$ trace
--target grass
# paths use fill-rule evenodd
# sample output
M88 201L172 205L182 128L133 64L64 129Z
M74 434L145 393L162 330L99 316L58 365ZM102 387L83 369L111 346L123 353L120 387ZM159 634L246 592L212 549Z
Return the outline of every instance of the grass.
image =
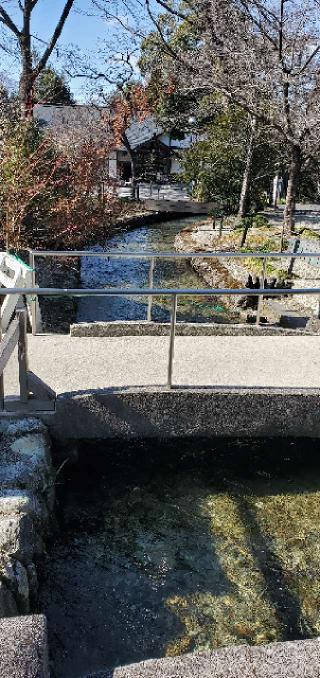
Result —
M248 270L248 273L254 274L260 276L262 275L262 260L250 257L250 253L258 251L261 252L267 252L280 251L281 234L279 227L273 226L269 223L257 226L250 228L248 232L246 242L244 247L240 248L240 244L242 233L242 229L237 229L228 233L224 233L218 242L217 248L228 251L239 251L248 253L248 259L241 259L241 265ZM287 277L287 271L283 266L283 261L268 259L266 266L266 273L268 277L274 277L285 280ZM284 249L289 242L284 241Z
M300 230L296 229L297 231L297 235L302 236L305 238L312 239L319 241L320 239L320 234L310 229L306 228L301 228Z

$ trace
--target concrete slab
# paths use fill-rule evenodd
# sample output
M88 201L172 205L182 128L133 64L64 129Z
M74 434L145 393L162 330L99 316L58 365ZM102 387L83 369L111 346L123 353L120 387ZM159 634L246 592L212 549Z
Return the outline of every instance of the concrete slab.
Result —
M49 678L49 668L48 655L46 622L44 616L37 616L12 617L8 619L0 619L0 674L1 678Z
M240 646L227 648L211 653L206 652L183 655L179 657L159 660L150 660L137 664L119 668L114 671L113 678L213 678L265 678L320 678L320 641L312 640L282 643L273 643L269 645L258 647ZM99 674L99 678L108 677L108 672Z
M318 336L278 337L216 336L176 337L172 390L166 387L168 360L169 338L164 336L110 337L72 337L59 335L30 337L30 368L57 393L56 415L41 415L53 435L58 438L147 438L198 436L277 436L320 437L320 356ZM5 393L18 394L17 362L12 359L5 375Z
M176 337L173 381L175 385L194 387L202 386L231 387L320 388L320 340L318 336L279 337L267 336L250 337L242 336L215 336L183 337ZM169 344L169 338L163 336L109 337L72 337L59 335L29 337L30 369L34 372L59 394L87 390L126 387L157 387L166 385ZM18 393L17 359L12 358L5 372L5 394L12 395Z

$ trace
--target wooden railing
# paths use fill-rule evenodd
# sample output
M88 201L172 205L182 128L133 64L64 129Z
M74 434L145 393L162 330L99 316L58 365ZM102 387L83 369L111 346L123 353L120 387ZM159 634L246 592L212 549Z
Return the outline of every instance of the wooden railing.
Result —
M27 330L27 311L23 308L18 308L15 312L15 316L11 322L6 333L3 337L0 335L1 340L0 345L0 410L12 412L16 411L21 412L54 411L56 395L45 383L29 370L28 363ZM18 345L19 397L12 396L5 399L4 371L9 361L15 350Z

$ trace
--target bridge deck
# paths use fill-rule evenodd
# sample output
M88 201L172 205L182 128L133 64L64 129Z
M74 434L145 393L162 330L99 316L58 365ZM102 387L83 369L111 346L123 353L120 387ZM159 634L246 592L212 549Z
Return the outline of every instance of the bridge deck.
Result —
M259 387L320 388L320 338L316 336L280 337L239 337L214 336L210 337L176 337L173 384L182 386ZM142 386L158 387L166 385L169 337L80 338L58 335L33 336L29 336L30 369L41 378L59 394L84 390ZM9 395L18 393L17 362L13 355L5 373L5 393Z

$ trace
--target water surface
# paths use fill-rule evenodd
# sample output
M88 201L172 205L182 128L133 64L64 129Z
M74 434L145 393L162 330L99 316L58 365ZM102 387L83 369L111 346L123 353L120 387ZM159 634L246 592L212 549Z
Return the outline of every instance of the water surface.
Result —
M93 288L106 287L148 287L150 262L137 259L104 259L85 257L81 259L81 286ZM174 241L179 230L202 219L198 217L163 222L155 225L144 226L121 232L108 240L104 247L98 245L92 249L98 252L104 250L116 251L155 252L175 252ZM147 297L114 297L89 299L79 299L77 322L125 320L145 320L147 316ZM192 269L187 260L157 260L154 275L154 287L165 288L202 288L207 286ZM195 321L227 321L228 317L223 305L214 297L179 297L177 316L178 320ZM169 321L171 301L165 298L155 298L153 302L152 319L158 321Z
M319 565L320 543L320 477L318 441L273 441L219 440L175 443L159 442L119 445L112 443L83 443L78 464L68 468L58 487L58 528L49 548L49 560L44 572L41 594L41 609L47 616L53 665L52 675L56 678L78 678L140 660L241 643L258 644L281 640L293 640L320 635L320 578Z

